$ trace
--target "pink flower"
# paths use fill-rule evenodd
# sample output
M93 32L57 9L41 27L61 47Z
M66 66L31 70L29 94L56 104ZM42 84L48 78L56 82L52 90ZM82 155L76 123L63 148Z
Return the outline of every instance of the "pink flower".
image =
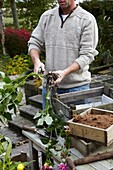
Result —
M58 167L59 169L60 170L69 170L68 165L63 163L60 163Z
M48 163L46 163L42 166L41 170L53 170L53 167L48 165Z

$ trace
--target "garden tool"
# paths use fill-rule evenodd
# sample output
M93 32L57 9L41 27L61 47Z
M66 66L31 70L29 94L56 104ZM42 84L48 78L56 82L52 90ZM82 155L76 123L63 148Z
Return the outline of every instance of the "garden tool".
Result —
M50 138L48 134L47 136L47 133L43 130L40 129L40 130L35 127L31 127L26 125L24 125L22 126L22 130L23 130L34 133L36 134L36 133L42 137L46 138ZM53 137L52 136L52 140L56 140L55 141L57 140Z

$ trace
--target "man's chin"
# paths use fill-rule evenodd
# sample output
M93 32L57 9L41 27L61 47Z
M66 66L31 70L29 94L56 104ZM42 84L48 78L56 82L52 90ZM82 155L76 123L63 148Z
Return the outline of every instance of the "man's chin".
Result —
M69 8L68 7L70 6L66 4L63 4L59 6L63 9Z

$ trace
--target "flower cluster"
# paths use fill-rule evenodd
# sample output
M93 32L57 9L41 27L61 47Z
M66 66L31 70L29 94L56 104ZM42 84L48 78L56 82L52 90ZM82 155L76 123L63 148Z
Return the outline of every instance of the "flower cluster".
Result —
M58 166L58 170L69 170L67 163L60 163ZM46 163L42 166L41 170L53 170L53 167L51 165L50 167L48 163Z
M46 163L42 166L41 170L53 170L53 167L47 163Z
M60 170L69 170L67 163L63 164L65 163L60 163L58 167L59 169Z

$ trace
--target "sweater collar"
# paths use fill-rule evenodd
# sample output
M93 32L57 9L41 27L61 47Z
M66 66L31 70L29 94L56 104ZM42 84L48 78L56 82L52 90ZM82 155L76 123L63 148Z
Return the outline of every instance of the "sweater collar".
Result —
M82 7L78 5L78 6L71 11L69 15L68 13L68 17L71 15L72 16L76 15L80 17L82 15L80 14L81 12ZM61 9L62 8L58 7L58 10L60 18L61 18L62 12L61 13Z
M68 15L70 16L73 12L74 10L78 8L78 4L76 7L74 7ZM59 14L60 16L63 15L62 12L62 10L59 6Z

